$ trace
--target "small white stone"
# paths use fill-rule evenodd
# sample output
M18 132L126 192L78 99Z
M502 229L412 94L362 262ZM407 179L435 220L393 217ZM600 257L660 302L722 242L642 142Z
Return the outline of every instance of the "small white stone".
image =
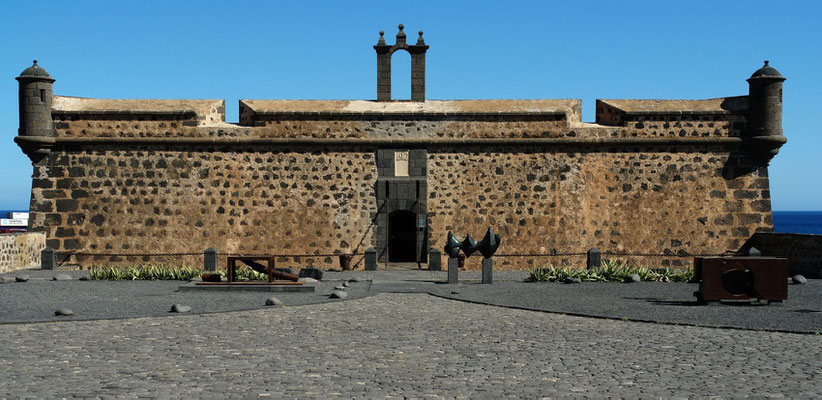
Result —
M74 314L72 310L65 308L60 308L55 311L55 316L70 316Z
M266 300L265 305L268 306L283 306L284 304L281 300L275 297L270 297Z
M174 304L171 309L170 311L176 313L185 313L191 311L191 307L189 306L184 305L180 304Z

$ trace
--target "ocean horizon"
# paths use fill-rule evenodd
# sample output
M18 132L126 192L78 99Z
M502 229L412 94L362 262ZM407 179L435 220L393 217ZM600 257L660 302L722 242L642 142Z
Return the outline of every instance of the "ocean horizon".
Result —
M773 211L774 232L779 233L816 234L822 234L822 211ZM8 218L8 212L28 212L28 210L22 209L0 209L0 218Z

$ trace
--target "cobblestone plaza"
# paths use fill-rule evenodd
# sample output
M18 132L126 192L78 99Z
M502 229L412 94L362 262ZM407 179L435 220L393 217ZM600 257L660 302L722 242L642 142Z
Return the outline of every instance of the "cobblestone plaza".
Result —
M822 340L816 335L709 328L578 317L466 303L422 294L384 294L341 302L204 315L2 325L4 342L0 365L0 398L42 397L248 397L298 398L307 397L398 397L431 398L612 396L621 397L785 396L817 399L822 393L819 377L822 369Z

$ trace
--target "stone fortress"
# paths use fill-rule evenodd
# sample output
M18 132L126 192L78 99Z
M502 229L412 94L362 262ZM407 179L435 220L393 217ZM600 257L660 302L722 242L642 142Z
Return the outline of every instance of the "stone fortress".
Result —
M198 252L212 246L222 253L345 254L376 248L380 261L418 262L425 266L430 248L442 248L448 231L480 237L489 226L503 237L500 254L584 252L594 246L603 251L680 255L737 251L755 233L773 230L767 164L785 142L781 126L782 76L767 63L748 78L749 95L699 100L596 100L596 123L581 122L581 100L425 100L425 58L428 48L420 31L415 43L409 45L401 25L394 45L387 44L381 31L377 46L377 101L240 100L240 123L225 123L225 100L111 100L52 95L53 78L36 62L19 76L20 128L15 141L33 162L29 230L44 232L49 246L63 252L108 254ZM391 99L391 54L402 49L412 55L411 101ZM523 268L559 260L505 256L495 264L502 268ZM128 257L77 255L70 261L86 265L135 260ZM336 266L335 257L323 256L310 262L318 267ZM466 266L475 270L480 265L472 259Z

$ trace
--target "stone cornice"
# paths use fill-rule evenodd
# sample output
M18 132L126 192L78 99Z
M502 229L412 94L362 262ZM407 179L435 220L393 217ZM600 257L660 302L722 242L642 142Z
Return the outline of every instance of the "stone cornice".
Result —
M320 146L343 147L421 147L454 146L485 147L493 146L512 147L538 147L542 148L575 146L586 147L699 146L721 147L742 145L746 140L735 137L701 138L598 138L594 139L578 138L522 138L518 139L502 138L369 138L362 139L340 138L243 138L221 137L83 137L36 137L18 136L13 139L17 144L23 146L89 146L106 145L129 146L253 146Z

